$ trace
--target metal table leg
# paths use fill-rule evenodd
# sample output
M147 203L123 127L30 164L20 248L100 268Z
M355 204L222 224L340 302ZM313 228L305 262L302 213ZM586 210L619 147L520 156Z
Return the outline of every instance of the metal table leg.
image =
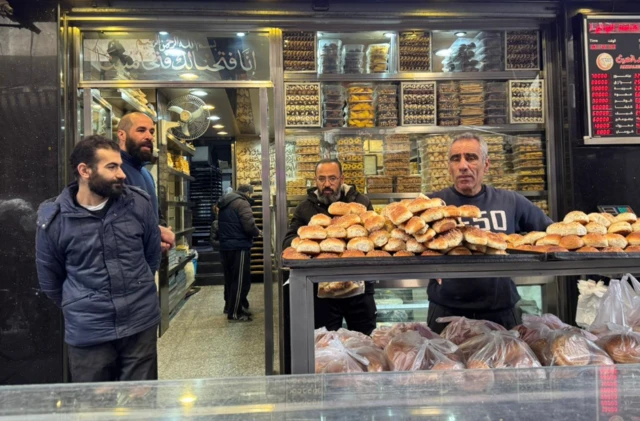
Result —
M291 270L289 278L290 288L290 332L291 354L291 374L306 374L315 372L314 345L314 316L313 283L305 276L301 276L297 270Z

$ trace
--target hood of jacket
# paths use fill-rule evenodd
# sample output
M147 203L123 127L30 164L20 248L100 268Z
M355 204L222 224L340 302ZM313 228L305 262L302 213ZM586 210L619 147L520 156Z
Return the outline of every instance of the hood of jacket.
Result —
M221 198L220 199L218 203L218 209L222 209L228 206L233 202L238 199L248 201L248 199L244 196L235 192L232 192L225 195Z

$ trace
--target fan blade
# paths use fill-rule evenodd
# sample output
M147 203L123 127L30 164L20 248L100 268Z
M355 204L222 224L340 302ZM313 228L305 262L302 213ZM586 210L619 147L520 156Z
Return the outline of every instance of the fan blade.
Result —
M176 105L169 107L168 110L171 111L176 112L174 113L181 114L183 111L183 109L178 106L174 106Z
M188 124L186 123L181 123L181 130L185 136L190 137L189 129L188 128Z
M189 121L190 122L200 118L200 116L205 112L204 107L200 107L194 112L193 112Z

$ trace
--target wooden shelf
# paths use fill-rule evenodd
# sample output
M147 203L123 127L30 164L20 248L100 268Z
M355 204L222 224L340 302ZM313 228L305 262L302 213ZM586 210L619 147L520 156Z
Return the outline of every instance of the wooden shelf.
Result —
M178 140L175 136L170 133L167 133L167 142L169 147L179 151L187 155L191 156L195 155L195 149L193 149L187 146L183 143Z
M176 176L184 179L188 181L195 181L195 178L189 175L169 167L167 169L168 174Z

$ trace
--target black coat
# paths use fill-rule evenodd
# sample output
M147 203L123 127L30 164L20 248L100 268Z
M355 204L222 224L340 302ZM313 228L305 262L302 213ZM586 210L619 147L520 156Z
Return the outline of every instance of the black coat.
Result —
M251 206L248 200L245 196L232 192L222 197L218 203L219 210L218 223L218 238L220 242L220 250L238 250L251 248L253 244L253 238L260 235L260 231L256 225Z

